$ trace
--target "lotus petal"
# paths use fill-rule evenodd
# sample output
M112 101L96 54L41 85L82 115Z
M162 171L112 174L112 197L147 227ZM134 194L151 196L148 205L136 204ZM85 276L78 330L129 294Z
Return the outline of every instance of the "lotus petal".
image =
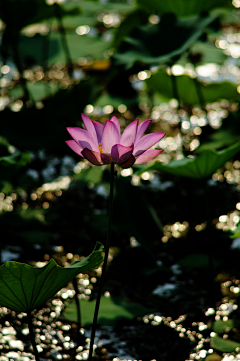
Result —
M73 140L68 140L70 141L65 141L66 143L74 152L83 157L82 153L81 152L83 148L77 143Z
M121 144L115 144L112 148L111 155L112 161L118 163L123 163L127 161L131 156L133 151L133 146L129 147L122 146Z
M111 157L103 153L101 153L101 158L104 164L110 164L112 162Z
M93 139L92 135L87 131L83 129L76 127L68 127L67 129L69 133L72 137L82 148L82 149L87 148L94 151L99 151L97 142Z
M137 143L141 138L150 124L151 122L151 120L147 120L143 122L138 125L137 134L136 133L135 143Z
M152 120L147 120L138 125L138 120L133 121L127 126L122 135L120 133L120 125L118 119L114 116L103 125L95 121L91 121L86 115L82 114L82 117L86 130L78 127L68 127L67 129L74 140L66 141L67 145L75 152L89 161L92 165L100 165L112 163L116 163L123 168L130 168L136 161L136 164L142 164L154 158L163 151L149 149L154 145L166 134L164 133L154 133L143 136L151 121Z
M136 121L131 122L126 128L121 136L120 143L121 145L126 146L130 146L133 144L134 144L137 131L138 125L138 120L134 120Z
M155 132L157 133L154 133L148 134L141 138L134 146L134 148L133 155L136 157L140 155L157 143L165 134L166 133Z
M104 126L104 125L98 122L94 121L92 121L96 131L98 142L98 144L101 143L102 137Z
M109 120L111 121L115 124L118 130L120 136L121 129L120 131L120 125L118 119L117 120L116 116L114 116Z
M102 145L102 151L104 154L111 155L111 150L113 146L114 145L119 143L119 133L117 128L115 124L111 121L107 120L104 125L104 126L101 145Z
M90 150L86 148L85 147L82 151L82 154L84 158L88 160L91 164L99 166L104 164L103 163L101 156L101 153Z
M131 156L126 162L120 164L118 163L119 166L124 169L131 167L132 167L135 162L136 158L132 155Z
M85 128L92 136L95 142L98 143L98 140L96 130L92 122L85 114L81 114Z
M163 150L150 149L144 152L144 153L137 157L136 158L135 164L142 164L148 162L148 161L153 159L163 152Z

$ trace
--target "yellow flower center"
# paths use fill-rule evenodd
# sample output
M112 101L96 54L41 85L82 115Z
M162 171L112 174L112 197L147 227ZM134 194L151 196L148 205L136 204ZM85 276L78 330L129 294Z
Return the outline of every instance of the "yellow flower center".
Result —
M98 148L99 148L99 152L103 154L102 145L103 144L99 143Z

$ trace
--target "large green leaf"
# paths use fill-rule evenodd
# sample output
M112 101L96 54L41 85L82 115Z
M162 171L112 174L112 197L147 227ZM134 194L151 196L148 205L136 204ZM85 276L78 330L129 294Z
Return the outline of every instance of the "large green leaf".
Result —
M64 268L57 265L53 258L45 267L33 267L29 265L12 261L9 261L3 264L0 268L0 305L19 312L24 312L35 309L52 297L63 287L75 277L78 273L87 271L98 267L103 260L102 253L103 246L99 243L97 243L93 252L83 260L74 262L69 266Z
M135 28L137 28L142 25L146 24L148 20L148 13L147 13L141 9L137 9L131 13L121 22L120 26L116 30L113 44L116 48L120 45L121 41L127 36L128 36L131 31Z
M185 257L180 259L178 262L179 265L185 268L207 269L209 268L209 259L208 255L199 253L193 253L195 254L190 254L185 256ZM220 261L215 258L213 260L213 266L214 268L220 265Z
M204 359L202 360L207 361L220 361L222 360L222 356L221 356L214 352L214 353L209 355Z
M240 347L240 343L227 339L223 339L219 337L215 336L217 337L212 337L210 341L210 346L213 348L218 350L222 352L235 352L237 348L238 350Z
M179 98L182 103L188 105L192 105L200 103L196 88L196 82L198 82L198 86L201 90L205 102L211 103L216 101L220 99L227 99L233 101L240 101L240 95L237 91L237 85L229 82L216 83L204 84L196 79L193 79L186 75L182 75L180 76L176 76L176 81ZM161 71L151 76L146 82L148 89L151 91L157 92L164 97L169 99L174 97L172 84L171 77L166 73Z
M62 46L62 35L59 31L52 33L48 36L37 34L30 38L22 33L19 42L19 47L21 50L19 56L21 63L28 67L36 64L40 64L48 62L48 64L53 64L58 61L66 62L66 54ZM105 59L104 56L105 52L109 50L110 44L99 37L90 37L87 35L80 36L76 34L76 32L72 30L66 34L66 39L69 49L72 62L77 62L78 59L82 57L89 57L97 59ZM8 54L13 55L12 51L10 48ZM47 47L48 51L44 51ZM46 83L44 83L45 87Z
M153 165L141 170L137 173L142 173L146 171L153 170L159 170L178 176L200 179L206 178L212 175L216 170L222 166L228 161L236 154L240 151L240 142L238 142L233 145L221 151L217 151L208 147L203 147L200 154L194 158L188 158L188 157L177 160L172 161L166 165L156 161Z
M129 12L134 9L134 4L128 2L122 1L123 2L117 1L78 1L75 3L80 4L82 10L83 10L84 14L90 14L93 16L97 12L101 13L102 12L121 12L125 13ZM64 4L64 6L67 10L68 6L70 9L71 2L68 3L70 4Z
M236 229L232 231L232 230L229 231L230 237L231 238L233 239L238 238L240 237L240 225L238 225Z
M75 120L79 121L80 115L84 108L88 104L93 104L97 100L101 93L101 85L99 81L95 76L91 76L88 80L82 80L80 83L66 89L67 90L62 90L55 94L55 96L51 98L46 100L45 105L45 110L48 116L50 114L54 117L59 116L57 117L65 118L66 125L73 125Z
M215 321L211 326L212 330L216 333L221 334L227 333L231 330L235 328L235 329L239 329L240 327L240 321L238 320L229 320L225 321L219 320L220 321Z
M175 13L178 17L198 14L209 11L215 8L224 7L229 7L233 8L231 1L221 0L210 0L206 1L192 0L167 0L163 1L155 0L138 0L138 4L149 10L159 12L160 14L169 13Z
M235 129L227 128L229 129L224 129L222 128L218 130L215 130L214 133L207 137L203 144L199 149L199 150L203 147L208 147L216 149L220 149L230 145L239 141L240 135L239 131L232 131Z
M207 146L211 148L218 149L222 149L235 143L240 140L240 130L239 115L239 111L235 112L230 112L227 117L223 121L222 126L218 129L212 130L211 133L206 135L204 131L200 137L201 146L199 149L204 146Z
M187 62L191 59L195 57L197 57L197 59L195 58L195 64L200 65L204 65L210 63L218 64L222 65L225 60L227 59L227 55L224 53L222 49L216 47L215 44L211 44L208 42L201 42L199 41L193 45L190 50L190 54L186 54L186 57L185 62Z
M95 185L100 183L102 179L103 175L103 168L101 167L89 167L91 168L83 169L82 169L80 173L74 176L74 179L80 180L83 182L89 183L93 183Z
M148 25L135 29L123 42L114 56L117 64L125 65L126 68L130 68L136 61L140 61L146 64L156 64L174 61L202 36L206 28L215 20L215 16L196 16L184 19L179 19L173 14L166 14L162 16L160 23L153 25Z
M4 156L0 157L0 162L2 162L11 165L15 165L19 167L26 165L26 164L31 162L31 158L30 153L26 152L22 153L20 151L16 151L12 154L7 156Z
M118 320L123 318L128 319L132 319L135 317L143 316L148 313L153 312L153 310L145 307L135 302L132 302L124 298L118 297L106 297L102 296L101 299L99 314L98 319L98 323L104 325L115 326ZM82 322L84 325L88 325L92 324L92 318L94 313L96 301L92 301L88 302L81 299ZM77 321L77 317L76 302L70 302L66 308L64 312L64 317L71 321Z
M52 6L47 5L46 0L0 0L0 17L6 25L2 36L2 40L0 50L2 55L5 59L10 56L12 51L14 51L14 56L16 61L18 48L21 49L18 42L21 29L31 24L40 22L44 20L56 17L61 17L65 15L75 15L80 13L79 7L72 8L66 11L61 5L55 4ZM47 47L52 51L51 47ZM40 51L37 49L37 53ZM20 55L21 51L19 50Z
M52 6L47 5L46 0L1 0L0 5L0 17L8 27L9 25L11 29L19 30L26 26L30 24L36 23L46 19L51 18L56 16L56 11L60 12L61 15L75 15L80 13L79 7L72 8L66 11L61 5L55 4Z
M21 152L17 150L12 154L10 155L1 156L0 159L0 190L7 193L13 190L13 182L14 184L17 180L17 184L22 186L22 173L20 176L20 168L25 166L29 163L31 162L31 157L29 152Z

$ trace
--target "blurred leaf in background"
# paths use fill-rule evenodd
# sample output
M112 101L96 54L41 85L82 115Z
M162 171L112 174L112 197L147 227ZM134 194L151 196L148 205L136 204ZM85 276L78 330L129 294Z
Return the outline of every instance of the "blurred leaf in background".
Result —
M117 171L114 203L113 228L105 290L112 296L103 298L104 308L113 310L103 317L111 331L99 328L99 342L114 334L115 339L96 349L100 358L176 360L218 359L237 357L240 342L239 321L239 225L240 213L239 190L240 176L239 143L240 135L239 118L240 70L239 1L156 0L86 1L0 0L0 108L1 116L0 139L0 192L1 262L15 259L33 264L39 261L47 262L52 256L63 267L90 253L97 240L105 244L109 190L109 171L107 167L93 167L66 146L68 126L82 127L81 113L102 124L115 115L119 120L122 132L134 120L152 119L148 132L163 132L167 134L156 146L163 151L155 162ZM88 320L96 294L100 270L92 271L79 275L77 281ZM56 351L56 345L42 338L42 326L39 325L42 349L41 357L48 359L53 351L59 352L56 357L74 357L59 338L58 342L63 352ZM54 323L61 311L56 311L54 303L49 302L43 314L35 313L36 322ZM1 322L9 322L21 332L25 322L0 308ZM53 300L65 307L73 289L69 286ZM68 337L75 343L75 322L63 321L60 315L58 322L69 323ZM10 351L4 342L1 349L4 354ZM83 334L82 353L86 345L86 338ZM62 324L56 327L56 332L64 330ZM71 302L71 312L76 312Z

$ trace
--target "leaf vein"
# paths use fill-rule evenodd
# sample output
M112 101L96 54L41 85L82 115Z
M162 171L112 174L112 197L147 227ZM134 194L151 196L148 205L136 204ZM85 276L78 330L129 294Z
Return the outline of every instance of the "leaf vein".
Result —
M24 308L24 305L21 300L16 296L18 295L15 295L15 294L5 281L4 281L2 277L0 275L0 277L2 281L5 285L16 298L17 300L18 298L18 300L22 305Z
M57 266L56 264L54 267L54 268L51 269L50 272L48 272L44 278L42 283L40 287L39 285L38 291L34 300L32 304L34 305L35 304L40 292L42 287L43 287L44 283L45 282L47 278L50 274Z
M9 302L15 304L19 309L19 306L15 301L11 300L12 299L6 296L6 295L1 292L0 293L0 294L4 296L6 299L10 300L11 301Z

